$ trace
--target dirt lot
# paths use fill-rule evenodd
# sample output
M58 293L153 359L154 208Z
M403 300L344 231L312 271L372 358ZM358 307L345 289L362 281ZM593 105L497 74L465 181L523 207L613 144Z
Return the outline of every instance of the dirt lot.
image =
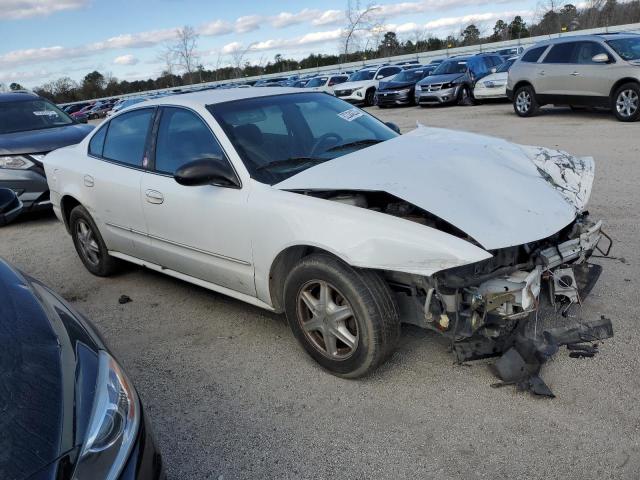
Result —
M591 360L574 360L564 350L543 371L543 377L558 396L555 400L542 399L507 388L489 388L494 379L483 362L456 367L441 338L414 328L404 328L400 347L389 363L371 377L360 381L341 380L325 373L305 355L292 338L283 318L194 286L133 266L117 277L106 279L91 276L82 266L63 227L51 214L27 219L0 230L0 255L61 293L98 325L136 384L162 450L170 478L499 478L640 478L640 368L638 288L640 284L639 226L640 222L640 124L621 124L607 114L553 110L532 119L518 119L507 104L425 109L370 110L385 120L394 121L407 131L419 123L485 133L527 144L555 147L596 158L596 181L590 205L593 216L605 218L607 229L616 242L612 253L617 259L599 260L606 270L584 309L587 320L605 314L613 319L616 336L601 347L602 354ZM119 295L128 294L134 302L119 306Z

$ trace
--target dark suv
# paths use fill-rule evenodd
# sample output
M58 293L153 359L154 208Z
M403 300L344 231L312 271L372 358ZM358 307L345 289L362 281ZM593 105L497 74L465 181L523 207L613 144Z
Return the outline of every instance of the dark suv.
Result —
M473 88L477 80L490 74L493 68L503 63L505 59L497 54L478 54L471 56L463 56L450 58L441 63L430 75L416 84L415 91L415 100L420 106L473 102Z
M1 93L0 98L0 188L8 188L16 192L24 207L23 212L50 206L49 191L41 159L47 153L55 149L79 143L93 128L93 126L80 124L52 103L34 94L28 93Z

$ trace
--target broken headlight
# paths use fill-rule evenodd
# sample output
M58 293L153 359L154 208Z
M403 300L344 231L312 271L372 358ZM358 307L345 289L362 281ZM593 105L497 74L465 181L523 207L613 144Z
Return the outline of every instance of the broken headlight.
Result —
M131 383L115 360L106 351L101 351L99 357L99 366L96 385L96 391L92 411L86 435L73 476L73 480L82 480L90 478L99 478L107 480L113 480L118 478L128 458L137 434L141 415L139 400Z
M25 170L30 168L35 164L27 156L21 155L12 155L10 156L0 156L0 168L8 169Z

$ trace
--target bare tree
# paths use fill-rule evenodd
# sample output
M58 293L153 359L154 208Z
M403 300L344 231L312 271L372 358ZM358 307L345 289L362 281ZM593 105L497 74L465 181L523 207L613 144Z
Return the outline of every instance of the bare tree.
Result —
M165 45L161 49L156 58L163 66L162 69L161 76L167 76L171 78L172 87L173 85L175 87L174 69L176 61L176 54L172 45Z
M250 44L245 48L240 45L236 48L231 51L230 54L232 66L234 67L234 73L236 78L239 78L242 74L242 70L244 66L244 61L247 54L253 45L254 44Z
M199 36L193 27L189 26L184 26L176 31L177 40L172 49L174 53L177 63L188 75L189 79L189 83L193 83L193 72L196 71L199 59L197 52L197 43Z
M358 33L363 32L373 32L376 27L380 27L381 21L376 18L376 13L379 12L380 7L370 3L362 9L360 0L348 0L347 8L345 12L346 25L345 25L342 36L343 52L345 57L348 55L350 47Z

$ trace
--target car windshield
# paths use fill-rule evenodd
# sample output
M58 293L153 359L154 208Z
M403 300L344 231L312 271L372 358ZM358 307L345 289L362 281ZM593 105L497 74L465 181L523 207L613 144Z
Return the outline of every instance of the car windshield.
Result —
M426 71L422 69L416 70L410 70L402 71L392 78L392 81L397 82L416 82L425 77Z
M15 101L3 103L0 109L0 134L4 134L58 127L76 123L68 115L49 101L41 99L24 101Z
M514 63L516 59L510 59L503 63L498 66L496 70L496 73L501 73L508 72L511 67Z
M273 185L313 166L393 138L399 135L371 115L335 97L320 93L300 93L253 98L206 106L222 127L253 178L263 183Z
M638 38L625 38L610 40L607 42L615 51L621 57L625 60L630 61L636 60L640 60L640 37Z
M312 79L305 85L308 89L310 87L314 87L323 86L326 81L327 81L328 77L317 77Z
M443 75L450 74L465 73L467 70L467 64L465 60L449 60L442 63L433 71L433 75Z
M374 70L364 70L362 71L358 71L353 73L349 78L349 82L355 81L359 81L370 80L374 78L375 72Z

